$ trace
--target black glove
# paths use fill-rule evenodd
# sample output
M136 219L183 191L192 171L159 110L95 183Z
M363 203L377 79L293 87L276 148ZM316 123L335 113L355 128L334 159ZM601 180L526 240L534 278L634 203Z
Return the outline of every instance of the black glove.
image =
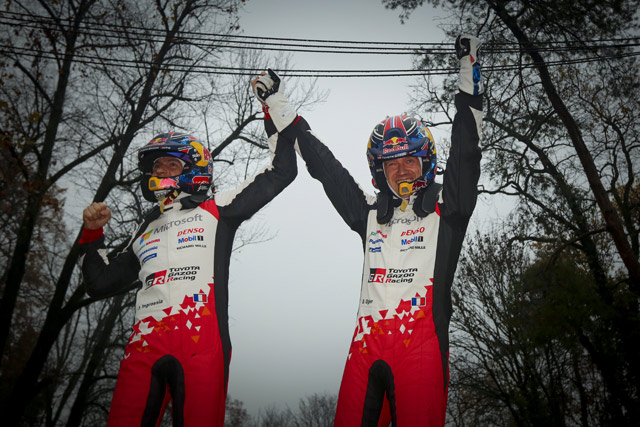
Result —
M280 85L281 79L270 67L267 71L268 75L266 74L259 77L256 83L253 88L255 94L261 102L265 103L266 99L273 94L278 92Z

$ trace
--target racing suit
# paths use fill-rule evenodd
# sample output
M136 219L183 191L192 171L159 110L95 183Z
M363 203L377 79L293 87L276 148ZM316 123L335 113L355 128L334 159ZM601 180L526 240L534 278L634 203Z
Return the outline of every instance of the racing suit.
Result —
M364 250L364 262L357 322L346 363L339 394L335 426L377 425L422 426L443 425L445 420L448 379L448 328L451 315L451 287L457 262L468 223L477 199L477 184L480 173L479 129L481 120L482 96L459 93L455 98L457 113L454 119L451 138L451 148L441 193L433 198L433 214L418 216L412 209L417 197L413 194L405 211L400 206L401 199L393 199L393 215L387 223L379 224L376 217L377 199L365 194L328 149L313 134L303 119L281 134L295 141L311 175L321 182L329 199L349 227L361 237Z
M269 202L291 182L297 174L295 154L291 142L278 141L270 165L235 191L215 193L215 198L204 195L186 195L165 208L162 214L157 206L146 217L124 251L109 260L106 256L102 230L85 230L80 244L85 253L82 269L88 294L95 297L109 296L138 279L141 287L137 292L133 330L122 359L108 421L108 426L156 426L171 399L174 426L223 426L231 347L228 324L228 281L230 256L235 233L240 224ZM273 135L269 140L271 146L276 143L275 128L266 123L267 133Z

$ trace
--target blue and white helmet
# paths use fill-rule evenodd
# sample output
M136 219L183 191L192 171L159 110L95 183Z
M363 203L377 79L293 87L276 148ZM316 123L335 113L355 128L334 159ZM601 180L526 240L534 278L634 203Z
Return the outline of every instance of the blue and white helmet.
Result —
M436 174L437 158L435 142L429 129L414 117L401 115L389 117L376 125L369 139L367 147L367 158L373 180L373 185L382 192L391 192L384 172L383 163L387 160L408 156L415 156L422 158L422 173L420 177L401 190L404 196L414 193L421 189L426 187L434 181Z
M166 197L169 192L176 189L189 194L207 193L212 184L213 163L210 152L197 138L184 134L169 132L156 136L138 151L139 168L144 174L141 184L142 192L145 199L154 202ZM156 159L166 156L173 156L183 161L184 165L181 174L173 177L162 178L152 176L153 166Z

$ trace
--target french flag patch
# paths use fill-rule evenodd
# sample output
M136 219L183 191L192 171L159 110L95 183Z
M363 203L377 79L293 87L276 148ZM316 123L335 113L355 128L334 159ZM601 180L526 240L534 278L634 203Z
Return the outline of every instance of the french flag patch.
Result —
M207 295L205 294L194 294L193 297L193 301L195 302L199 302L206 303L207 301Z
M412 300L412 306L426 306L426 297L413 297Z

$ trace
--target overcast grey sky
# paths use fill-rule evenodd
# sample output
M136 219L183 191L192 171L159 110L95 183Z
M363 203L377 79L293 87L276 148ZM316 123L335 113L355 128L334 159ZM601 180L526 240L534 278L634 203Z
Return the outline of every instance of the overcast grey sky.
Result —
M250 413L256 415L259 409L274 405L296 410L299 398L316 393L337 394L357 312L363 256L360 238L346 226L330 204L319 183L310 178L303 164L299 161L299 175L295 182L250 222L264 224L278 235L271 241L243 248L232 259L230 277L230 329L233 348L230 372L229 393L235 399L242 400ZM296 38L367 41L442 42L445 36L436 26L440 23L431 9L426 6L419 8L404 25L400 23L397 11L386 10L377 0L326 1L294 0L267 1L249 0L240 23L245 35ZM367 139L374 125L388 115L400 114L407 111L410 87L417 82L412 77L379 78L325 78L319 80L319 88L331 91L327 100L312 111L299 111L309 122L314 130L348 169L365 190L373 194L371 179L364 155ZM409 56L335 55L325 54L296 54L291 62L294 69L324 68L343 69L409 69L412 62ZM278 63L268 65L278 69Z

